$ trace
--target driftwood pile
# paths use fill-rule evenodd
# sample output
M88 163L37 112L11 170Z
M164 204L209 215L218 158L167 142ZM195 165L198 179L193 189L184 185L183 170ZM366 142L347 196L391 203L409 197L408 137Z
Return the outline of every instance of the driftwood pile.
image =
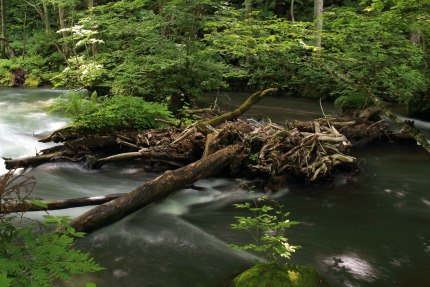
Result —
M151 171L169 170L184 166L208 156L225 147L236 144L242 147L228 170L231 176L252 177L258 176L266 178L283 174L287 174L299 180L311 182L329 179L333 170L337 167L344 168L354 168L355 158L346 155L352 145L350 141L335 128L328 120L321 124L317 121L306 124L302 123L301 129L281 126L273 123L259 123L253 120L244 121L240 120L226 122L216 129L208 124L200 123L183 129L172 127L136 133L128 132L109 135L70 139L62 145L43 150L33 157L6 160L6 167L10 169L22 167L33 167L46 162L59 161L83 162L86 167L90 169L99 168L105 164L116 161L125 161L131 164L140 165ZM60 132L56 132L52 137L57 137Z
M102 204L73 220L70 224L76 229L88 232L115 221L202 178L223 172L235 177L265 178L270 189L276 189L285 184L287 178L308 182L317 182L330 180L337 171L350 172L358 169L357 160L353 157L347 155L352 145L371 141L388 139L384 121L374 122L367 120L377 111L373 110L364 111L359 115L341 118L323 118L308 122L292 122L282 126L269 122L261 122L237 119L240 115L267 93L275 90L271 89L255 94L236 110L205 122L200 122L181 129L173 125L160 129L142 132L132 131L119 132L107 135L83 136L70 128L64 128L39 141L63 142L64 144L40 151L36 156L18 159L5 159L7 169L34 167L45 162L60 161L80 162L90 169L99 168L108 163L119 162L142 166L149 170L166 171L162 176L143 184L129 193L121 193L102 197L46 202L48 209L29 203L11 203L0 205L0 212L9 212L64 208L87 205Z

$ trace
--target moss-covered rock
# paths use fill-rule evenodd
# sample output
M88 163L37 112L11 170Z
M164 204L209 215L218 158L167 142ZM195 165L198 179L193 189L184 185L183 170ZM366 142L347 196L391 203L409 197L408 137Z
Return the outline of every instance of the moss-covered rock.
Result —
M238 275L232 282L232 286L237 287L304 287L327 287L329 286L316 270L310 267L303 266L292 264L285 264L274 263L270 264L258 264Z

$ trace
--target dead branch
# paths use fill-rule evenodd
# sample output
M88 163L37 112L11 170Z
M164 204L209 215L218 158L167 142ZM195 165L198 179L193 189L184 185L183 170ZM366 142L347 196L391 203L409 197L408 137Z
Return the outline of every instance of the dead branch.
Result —
M276 92L279 90L275 88L270 88L263 91L257 92L255 93L243 103L240 107L233 111L232 112L223 114L220 116L205 122L207 124L211 126L215 127L227 121L229 121L238 117L244 113L251 107L258 102L265 96L270 93Z
M47 207L45 208L28 201L16 202L10 202L0 205L0 213L26 212L33 211L43 211L63 209L86 206L97 205L107 202L120 197L124 195L124 193L120 193L116 194L112 194L101 196L87 197L71 199L60 200L54 201L42 201L41 203Z

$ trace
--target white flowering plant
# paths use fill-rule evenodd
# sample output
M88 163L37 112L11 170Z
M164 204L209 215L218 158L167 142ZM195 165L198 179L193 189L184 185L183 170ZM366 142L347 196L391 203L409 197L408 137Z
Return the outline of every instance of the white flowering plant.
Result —
M235 249L244 250L250 250L258 254L258 259L259 263L264 257L270 263L275 263L281 258L285 258L290 259L291 255L301 247L288 244L288 238L284 236L288 228L295 224L299 224L299 222L287 220L289 214L283 211L284 207L275 200L271 200L266 196L257 198L253 197L252 202L248 202L241 204L234 204L235 207L249 210L252 216L236 216L237 223L231 225L232 229L246 230L252 237L254 242L246 245L240 246L233 244L229 245Z
M87 89L95 86L101 83L106 76L107 72L103 65L99 63L92 60L87 59L83 56L69 58L69 66L64 69L61 73L51 79L55 87L56 86L64 86L77 89Z

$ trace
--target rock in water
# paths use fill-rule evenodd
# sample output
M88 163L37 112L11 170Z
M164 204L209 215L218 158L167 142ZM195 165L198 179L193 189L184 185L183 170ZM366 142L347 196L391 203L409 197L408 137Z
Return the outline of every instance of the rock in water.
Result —
M313 287L329 287L328 283L322 278L316 270L310 267L291 264L269 263L271 264L258 264L243 272L234 279L231 286L238 287Z

